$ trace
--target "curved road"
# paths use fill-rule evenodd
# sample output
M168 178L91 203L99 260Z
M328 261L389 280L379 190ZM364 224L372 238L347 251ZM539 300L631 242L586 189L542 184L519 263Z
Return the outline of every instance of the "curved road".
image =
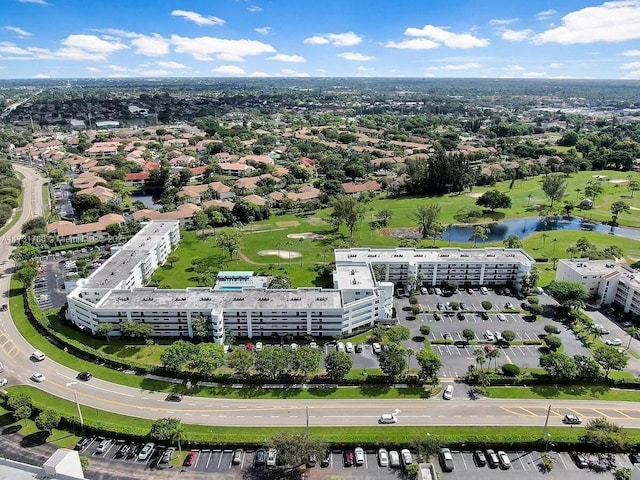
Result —
M546 417L548 405L552 404L549 425L560 425L562 417L568 413L578 414L584 418L605 417L629 427L640 428L640 405L629 402L578 401L558 400L471 400L460 397L446 402L439 397L427 400L417 399L371 399L347 400L318 398L311 400L263 400L187 397L180 403L165 403L165 394L141 390L111 383L95 378L87 383L75 381L76 372L49 359L35 364L29 357L33 349L17 331L8 312L0 312L0 360L11 383L31 384L53 395L72 401L76 392L80 404L112 412L144 418L155 419L168 416L180 418L185 423L209 425L242 426L305 426L307 407L311 426L375 425L381 413L397 412L399 425L528 425L542 427ZM24 205L18 222L1 238L0 267L3 273L0 283L0 291L6 304L9 286L9 271L13 264L9 258L11 241L19 236L21 224L31 217L41 215L43 210L42 185L45 180L40 174L24 166L14 165L17 170L24 174ZM46 381L37 385L28 379L34 371L46 375Z

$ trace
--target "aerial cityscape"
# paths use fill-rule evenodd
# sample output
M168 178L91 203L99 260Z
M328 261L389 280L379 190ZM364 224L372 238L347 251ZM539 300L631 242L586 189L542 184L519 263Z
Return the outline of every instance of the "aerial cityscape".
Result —
M169 478L487 480L501 478L640 480L640 194L640 1L490 2L452 1L255 2L242 0L170 2L5 0L0 35L0 478L121 479Z

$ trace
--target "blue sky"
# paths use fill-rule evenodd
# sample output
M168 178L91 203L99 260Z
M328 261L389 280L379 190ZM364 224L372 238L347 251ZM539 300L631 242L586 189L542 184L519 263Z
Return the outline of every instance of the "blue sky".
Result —
M640 79L640 0L587 1L581 0L197 0L3 0L0 21L0 78L157 77L168 76L265 77L326 76L416 77L617 78Z

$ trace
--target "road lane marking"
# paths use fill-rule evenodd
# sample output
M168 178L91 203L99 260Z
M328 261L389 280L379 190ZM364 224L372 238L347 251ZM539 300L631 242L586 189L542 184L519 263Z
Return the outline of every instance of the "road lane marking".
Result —
M635 418L633 417L632 417L619 410L615 409L614 411L615 411L624 416L627 418Z

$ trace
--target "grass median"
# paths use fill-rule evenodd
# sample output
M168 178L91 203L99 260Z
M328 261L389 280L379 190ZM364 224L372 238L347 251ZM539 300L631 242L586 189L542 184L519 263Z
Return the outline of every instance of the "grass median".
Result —
M640 402L640 391L623 389L616 389L601 385L574 385L566 386L543 385L539 386L519 387L487 387L486 389L491 398L507 399L548 399L585 400L618 401Z
M429 434L441 440L443 444L484 443L514 444L519 443L534 443L540 440L542 433L542 423L539 428L495 426L381 426L377 425L352 427L342 426L310 427L311 434L330 444L340 445L344 443L366 445L408 445L413 440ZM268 445L275 436L284 432L301 432L305 430L305 426L295 427L231 427L184 424L184 444L249 445ZM152 421L135 417L116 414L82 406L82 414L86 428L101 430L111 436L121 435L130 437L145 438L151 429ZM63 417L75 422L79 421L75 403L59 399L30 386L15 386L8 388L8 392L22 392L31 395L35 408L55 408ZM583 428L548 427L548 431L556 443L578 442ZM640 431L629 430L629 436L635 440L640 439ZM72 444L78 437L66 439L66 444ZM55 433L59 437L64 435Z

